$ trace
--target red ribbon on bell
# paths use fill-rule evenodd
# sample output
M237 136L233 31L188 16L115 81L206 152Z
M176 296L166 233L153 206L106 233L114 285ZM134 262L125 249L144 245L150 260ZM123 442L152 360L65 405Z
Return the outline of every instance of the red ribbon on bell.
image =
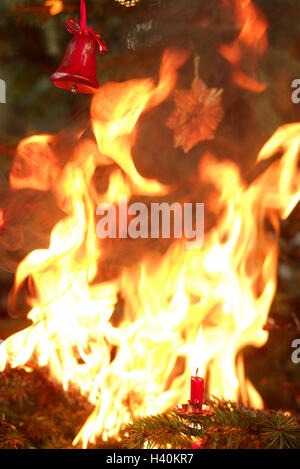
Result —
M78 93L93 93L99 89L99 85L96 73L96 66L97 54L103 54L107 51L107 47L102 37L97 33L86 25L86 9L85 0L81 0L81 7L80 5L81 17L80 22L75 19L69 19L66 23L66 28L70 33L75 35L68 47L61 64L55 73L51 77L52 83L56 86L70 91L75 94Z

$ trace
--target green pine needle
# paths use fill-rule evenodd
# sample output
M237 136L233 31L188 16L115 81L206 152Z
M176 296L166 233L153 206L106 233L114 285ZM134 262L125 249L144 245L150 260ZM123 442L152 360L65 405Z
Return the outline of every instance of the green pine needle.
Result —
M281 412L270 412L244 407L232 402L215 399L210 399L209 404L213 411L212 415L186 415L174 413L145 417L137 419L125 428L125 447L130 448L191 448L194 441L205 440L205 448L225 448L229 449L246 448L275 448L279 449L300 448L300 427L296 419ZM201 428L199 428L194 424L201 424Z

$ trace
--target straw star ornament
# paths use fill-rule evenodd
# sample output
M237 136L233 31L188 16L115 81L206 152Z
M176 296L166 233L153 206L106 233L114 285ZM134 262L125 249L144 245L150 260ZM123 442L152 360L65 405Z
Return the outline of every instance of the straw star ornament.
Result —
M208 88L200 77L198 71L199 57L195 58L195 77L189 90L176 90L174 99L175 103L175 109L167 121L166 126L174 131L174 148L181 147L186 154L197 144L201 141L214 139L214 133L223 116L223 110L221 101L223 90L214 88Z

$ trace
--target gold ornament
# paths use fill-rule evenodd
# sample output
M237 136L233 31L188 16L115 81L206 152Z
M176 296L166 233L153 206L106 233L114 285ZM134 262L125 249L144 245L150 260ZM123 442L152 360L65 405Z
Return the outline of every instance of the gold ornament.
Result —
M120 4L127 7L132 7L136 5L140 0L114 0L116 1Z

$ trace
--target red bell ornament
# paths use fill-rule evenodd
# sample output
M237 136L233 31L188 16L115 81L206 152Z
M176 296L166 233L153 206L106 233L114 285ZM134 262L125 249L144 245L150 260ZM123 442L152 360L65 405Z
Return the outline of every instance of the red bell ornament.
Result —
M69 19L66 24L66 27L69 32L75 35L68 47L61 64L56 72L51 76L51 80L54 85L60 88L66 89L74 93L93 93L98 90L99 86L96 73L96 66L97 54L103 54L108 50L102 37L86 25L86 10L85 1L81 0L81 18L80 22L75 19Z

